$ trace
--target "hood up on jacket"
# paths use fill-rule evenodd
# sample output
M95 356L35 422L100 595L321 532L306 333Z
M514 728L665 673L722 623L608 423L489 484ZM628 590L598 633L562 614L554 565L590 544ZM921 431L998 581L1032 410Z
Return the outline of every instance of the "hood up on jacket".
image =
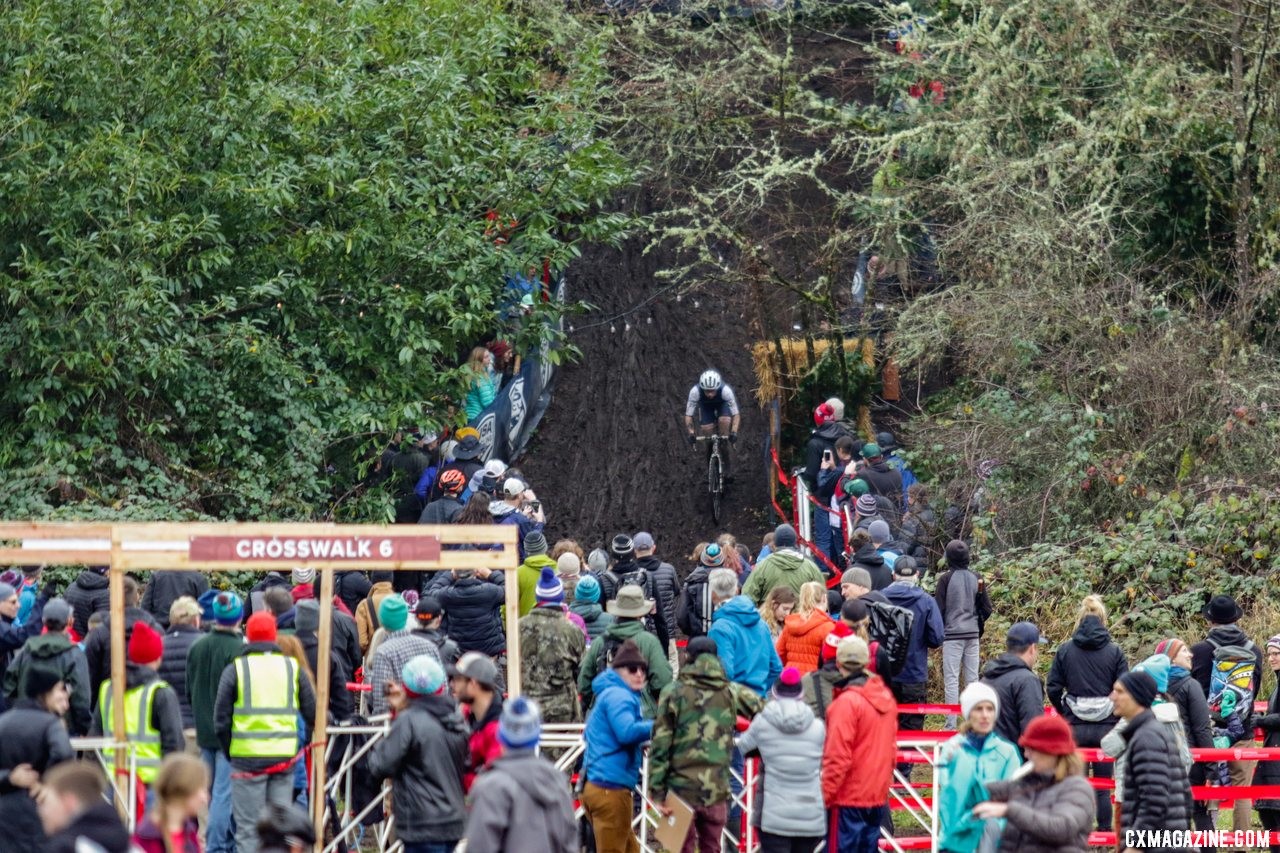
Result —
M1095 650L1101 648L1111 641L1110 634L1096 615L1088 615L1081 622L1080 626L1073 635L1072 640L1080 648L1086 650Z
M602 695L603 691L611 687L619 687L630 692L634 692L618 672L612 669L607 669L594 677L592 681L592 690L597 699Z
M81 588L85 590L94 590L107 589L109 585L107 577L95 571L86 569L81 572L73 583Z
M808 561L799 551L789 548L784 548L772 552L766 559L770 568L785 572L790 572L802 570Z
M713 622L723 619L735 622L745 629L750 629L762 621L759 613L750 600L744 596L739 595L726 602L715 611L712 618Z
M729 683L720 660L715 655L703 654L692 663L687 665L680 670L677 682L690 683L697 687L715 691L724 689Z
M65 633L60 632L39 635L28 640L23 648L25 654L36 660L48 660L56 658L72 648L72 643Z
M870 676L862 686L861 691L863 696L877 713L883 715L896 710L896 705L894 697L884 680L877 676Z
M762 712L763 717L780 731L789 735L798 735L804 733L816 718L813 711L802 698L776 698L766 704Z

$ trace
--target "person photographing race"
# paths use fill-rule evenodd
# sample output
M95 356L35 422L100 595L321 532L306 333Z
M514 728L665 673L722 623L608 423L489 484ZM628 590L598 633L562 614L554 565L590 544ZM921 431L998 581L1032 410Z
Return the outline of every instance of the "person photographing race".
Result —
M730 443L736 442L741 419L739 407L732 389L715 369L707 369L701 375L698 382L690 390L686 401L685 425L690 445L695 445L697 434L709 435L714 431L723 436L727 436ZM728 447L723 447L722 452L725 460L724 469L728 480L729 462ZM694 414L698 415L698 424L695 429Z

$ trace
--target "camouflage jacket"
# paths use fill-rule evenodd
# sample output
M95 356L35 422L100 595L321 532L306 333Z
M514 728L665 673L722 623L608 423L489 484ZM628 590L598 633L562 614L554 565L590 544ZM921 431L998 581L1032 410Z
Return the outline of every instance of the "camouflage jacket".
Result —
M543 705L544 719L549 722L578 722L581 718L576 679L586 646L583 630L570 623L558 605L535 608L519 621L523 692Z
M678 678L661 695L650 748L650 784L654 797L659 801L669 792L675 792L694 806L708 806L727 801L730 797L729 774L737 717L752 717L763 708L763 700L751 690L729 681L718 658L705 653L693 663L681 669Z

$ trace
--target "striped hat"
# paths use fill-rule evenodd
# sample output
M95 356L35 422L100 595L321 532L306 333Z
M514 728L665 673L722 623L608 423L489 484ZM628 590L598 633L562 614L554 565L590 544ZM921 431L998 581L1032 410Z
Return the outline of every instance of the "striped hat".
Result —
M866 494L859 497L856 502L855 508L858 514L864 516L876 515L878 511L878 506L874 496Z
M541 569L540 577L535 588L535 594L538 604L562 603L564 598L564 586L552 567L546 566Z
M722 548L716 543L711 543L704 549L700 560L703 565L712 568L723 567L725 557Z

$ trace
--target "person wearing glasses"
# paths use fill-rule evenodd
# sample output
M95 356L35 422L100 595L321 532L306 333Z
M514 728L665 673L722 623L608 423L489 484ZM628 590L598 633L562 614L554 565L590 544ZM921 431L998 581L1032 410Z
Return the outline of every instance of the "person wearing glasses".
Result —
M587 719L584 734L586 745L583 773L585 782L580 801L593 828L597 853L639 853L639 844L632 830L632 792L639 782L643 749L652 736L653 722L644 718L639 694L646 689L649 670L648 660L633 639L626 639L609 660L610 668L593 679L592 686L596 701Z

